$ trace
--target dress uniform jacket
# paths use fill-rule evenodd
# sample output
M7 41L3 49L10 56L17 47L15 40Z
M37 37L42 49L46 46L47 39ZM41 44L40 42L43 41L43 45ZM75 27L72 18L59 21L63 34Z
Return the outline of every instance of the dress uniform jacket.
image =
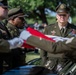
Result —
M58 24L56 23L57 24L50 25L47 27L46 28L44 33L48 35L53 35L65 37L72 37L73 35L73 30L76 30L76 26L73 25L68 23L66 29L65 27L65 32L63 36L62 35L59 28ZM48 57L58 57L63 58L64 54L63 53L61 54L56 54L58 55L54 54L55 55L51 54L48 53ZM44 54L42 55L47 55L45 54ZM45 53L44 51L43 53ZM66 54L67 56L67 53ZM69 53L69 55L70 55L70 54Z
M75 26L72 24L68 23L66 27L63 35L62 34L57 23L55 24L53 24L47 27L46 28L44 33L48 35L53 35L65 37L72 37L73 35L74 29L76 33L76 26ZM73 51L72 52L60 53L55 54L51 53L47 53L43 51L42 50L43 55L42 53L43 62L45 62L47 58L48 57L55 58L53 59L57 58L61 58L61 61L62 63L64 59L64 63L67 59L67 58L71 58L72 56L72 54L71 54ZM47 56L47 57L46 58L46 56ZM59 59L59 61L60 61L60 60Z
M36 39L32 37L29 37L29 39L27 41L28 44L30 44L30 45L34 45L44 50L47 52L47 56L49 59L54 58L55 59L56 58L56 59L59 59L60 58L61 60L59 60L62 64L64 62L67 60L67 57L69 59L75 58L75 49L71 49L71 48L69 48L69 46L66 45L64 43L62 44L62 42L58 42L58 43L51 43L49 41L47 42L45 41L43 39L41 40L41 39ZM58 26L57 23L52 25L50 25L46 27L45 34L47 34L47 35L56 35L56 36L61 36L60 30ZM65 34L64 34L64 37L73 37L74 35L73 35L76 28L76 26L73 25L73 24L70 24L68 23L66 29L65 29ZM42 56L46 56L46 54L43 54ZM55 63L53 62L54 64L53 65L57 62L55 61ZM33 39L36 41L33 41ZM75 44L75 43L72 43L72 44ZM46 60L44 62L46 62ZM71 47L71 44L70 47ZM75 46L75 45L72 45ZM45 53L45 52L42 52ZM33 42L35 42L33 43ZM32 39L32 40L31 40ZM37 44L36 44L37 43ZM46 49L46 50L45 50ZM45 58L45 57L44 57ZM58 61L58 60L57 60Z

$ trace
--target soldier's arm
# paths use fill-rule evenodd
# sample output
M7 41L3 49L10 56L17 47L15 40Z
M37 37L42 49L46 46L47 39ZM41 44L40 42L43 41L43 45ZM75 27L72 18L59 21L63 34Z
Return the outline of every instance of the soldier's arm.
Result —
M41 50L40 51L40 57L42 58L41 62L42 60L41 65L44 65L45 64L45 60L46 62L47 60L48 55L47 57L47 51ZM47 27L45 28L43 33L45 34L49 33L47 31Z
M11 49L18 48L16 47L21 47L23 43L23 40L19 38L13 38L15 39L7 40L0 39L0 52L5 53L11 51Z
M22 40L26 40L26 43L33 46L40 48L43 50L53 53L61 53L74 50L76 49L76 44L75 46L76 42L76 37L73 37L65 41L51 42L51 39L50 41L36 36L34 36L30 33L28 31L24 30L20 35L19 38L24 39Z
M11 50L9 49L10 45L9 42L5 40L1 39L0 40L0 52L9 52Z
M76 48L75 44L76 42L75 37L70 43L66 43L66 41L62 41L64 42L60 41L55 43L56 42L52 42L45 39L39 38L35 36L31 36L27 39L26 43L31 45L42 49L43 50L53 53L62 53L68 51L74 50L74 48Z

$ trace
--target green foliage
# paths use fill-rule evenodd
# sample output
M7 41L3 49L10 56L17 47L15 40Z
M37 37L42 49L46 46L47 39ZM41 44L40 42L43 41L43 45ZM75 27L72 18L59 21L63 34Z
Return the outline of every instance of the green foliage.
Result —
M76 15L74 18L73 16L72 23L74 23L76 26Z
M19 1L13 0L8 0L8 2L9 6L14 7L20 6L29 11L33 10L42 5L43 4L43 0L42 1L40 0L17 0Z
M8 0L8 3L11 8L15 7L20 6L23 8L24 12L29 14L30 16L30 18L39 19L41 19L42 22L46 21L47 22L46 14L45 13L44 9L47 8L53 11L55 11L56 7L59 3L64 3L68 5L70 7L71 11L70 10L71 14L72 17L76 16L76 4L75 0ZM44 19L45 17L45 21Z

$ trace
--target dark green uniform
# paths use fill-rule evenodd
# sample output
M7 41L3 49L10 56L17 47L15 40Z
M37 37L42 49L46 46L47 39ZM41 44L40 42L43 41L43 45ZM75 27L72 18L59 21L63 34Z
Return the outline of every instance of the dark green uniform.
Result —
M66 26L65 32L63 36L62 35L58 26L57 23L52 25L47 26L45 30L45 34L49 35L53 35L65 37L72 37L73 35L73 31L75 30L76 32L76 26L73 25L68 23L67 28ZM41 57L42 55L43 62L45 62L47 58L48 57L57 58L62 58L68 60L65 58L69 58L73 56L72 55L71 53L73 52L60 53L56 54L50 53L47 54L47 52L42 51ZM46 57L46 56L47 56L47 57Z
M19 36L20 32L18 28L10 23L7 23L7 27L9 32L10 32L12 38L17 37Z
M3 22L0 22L0 30L2 34L0 39L1 39L0 43L1 42L1 47L0 50L3 50L3 51L0 52L0 73L2 73L3 70L3 62L6 61L7 57L6 55L8 55L8 53L7 53L9 51L9 48L8 48L8 42L5 42L2 39L8 40L8 39L11 39L11 36L7 28L6 28L5 24ZM4 49L6 49L4 50ZM3 44L4 44L4 45ZM7 45L6 44L7 44ZM3 46L2 45L3 45ZM6 51L7 50L7 51ZM5 51L5 52L4 52Z
M10 68L14 68L22 65L25 65L25 54L24 49L18 48L14 49L12 49L10 53L9 52L10 56L9 54L10 60L8 60L9 62ZM12 37L12 38L17 37L18 37L20 33L19 29L15 26L8 22L7 25L7 27Z
M9 44L8 41L1 39L0 40L0 53L6 53L10 51L9 47L11 46Z
M46 53L44 54L42 54L43 58L46 59L47 59L48 56L48 60L51 60L49 59L54 60L51 62L53 63L49 65L52 67L56 67L55 66L60 63L61 64L63 64L67 61L76 59L75 58L75 53L76 55L75 49L71 48L70 49L71 45L71 44L69 44L67 45L63 43L62 45L62 42L54 43L52 43L48 41L48 42L43 40L37 39L34 38L35 37L30 37L27 41L27 43L31 45L36 46L44 50L45 51L46 51ZM46 34L50 35L54 34L53 35L61 36L61 34L58 26L57 23L52 25L47 26L45 32L46 30ZM72 33L74 32L72 31L76 29L76 26L72 25L74 24L69 24L69 22L65 30L65 34L64 37L71 37L74 35ZM44 60L45 64L47 60ZM33 43L33 38L35 41ZM75 43L71 43L74 44L76 43L73 41ZM72 45L72 46L76 46L74 45ZM47 58L46 55L47 52Z
M65 42L67 41L62 41L64 42L60 41L55 43L56 42L52 42L38 37L34 36L30 36L26 41L27 44L37 47L43 49L43 50L48 52L51 53L56 54L61 53L65 53L70 51L74 51L75 52L76 47L75 42L76 44L76 36L71 42L67 43ZM35 41L33 41L34 38ZM46 44L47 44L47 45L46 46ZM75 58L76 58L76 57L75 56Z
M48 35L51 35L65 37L73 37L76 32L76 26L72 25L74 24L69 24L67 20L68 19L69 15L69 11L70 11L69 7L64 4L60 4L56 9L57 15L56 16L58 24L57 25L57 23L47 26L44 33ZM63 67L64 66L67 61L68 63L68 61L73 59L73 55L74 51L70 51L68 52L67 50L65 54L64 51L61 53L53 54L55 53L51 53L47 52L49 53L42 51L41 54L43 64L42 62L42 64L51 69L55 69L56 70L59 65L60 68L60 65L62 69ZM65 26L66 24L65 29L63 28L63 29L60 30L59 24L58 26L59 23L62 28L64 25L65 23ZM68 17L66 16L67 14L68 16ZM65 20L66 18L66 22ZM62 30L64 29L64 31Z

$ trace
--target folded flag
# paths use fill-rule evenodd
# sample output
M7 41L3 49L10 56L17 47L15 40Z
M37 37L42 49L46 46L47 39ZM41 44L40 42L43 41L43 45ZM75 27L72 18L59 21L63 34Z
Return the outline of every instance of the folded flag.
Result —
M29 48L34 49L35 47L30 45L26 43L26 40L24 40L24 42L22 46L22 47L27 48L28 48L31 49Z
M36 36L40 38L40 37L46 39L47 40L51 40L49 41L55 42L55 40L54 40L51 38L50 38L37 30L34 29L30 27L28 27L27 30L28 31L33 35ZM32 46L27 44L26 41L25 39L23 44L22 47L27 48L36 48Z
M33 35L38 37L41 38L48 40L52 41L50 42L55 42L55 40L54 40L51 38L50 38L37 30L34 29L30 27L28 27L27 30L28 31Z

